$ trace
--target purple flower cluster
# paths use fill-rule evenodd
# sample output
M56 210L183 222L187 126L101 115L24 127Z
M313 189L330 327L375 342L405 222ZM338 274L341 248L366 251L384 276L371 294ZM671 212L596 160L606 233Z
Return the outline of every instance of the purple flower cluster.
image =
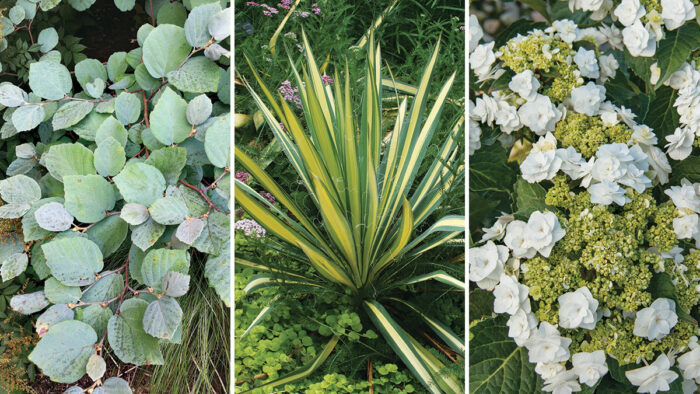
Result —
M326 84L333 84L334 81L332 77L324 75L322 77L322 82Z
M259 194L267 199L271 204L275 204L276 202L276 200L274 196L270 193L260 189Z
M255 221L250 219L242 219L234 223L234 230L240 230L244 232L245 236L249 237L253 235L257 238L261 238L265 236L266 230Z
M279 88L278 87L279 92L283 95L284 100L295 103L298 109L302 109L301 99L298 94L299 88L297 87L292 87L291 82L287 80L283 82Z
M270 17L274 14L278 14L279 11L275 8L263 3L260 4L253 1L248 1L245 5L251 6L255 6L264 8L263 13L265 15L269 17Z
M292 0L281 0L281 1L278 5L278 7L283 8L289 10L291 6Z
M312 12L317 15L320 15L321 17L325 17L325 16L322 12L317 3L313 3L312 6Z
M250 176L250 174L246 172L236 172L235 175L235 179L239 180L240 182L247 183L248 180Z

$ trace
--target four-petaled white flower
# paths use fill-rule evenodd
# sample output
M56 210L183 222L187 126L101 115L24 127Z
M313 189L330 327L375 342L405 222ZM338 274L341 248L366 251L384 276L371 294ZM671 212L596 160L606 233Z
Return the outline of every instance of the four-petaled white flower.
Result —
M485 290L493 290L499 280L504 269L504 265L508 257L508 248L504 246L495 244L491 241L480 247L471 248L469 256L470 260L469 276L470 280L476 282L477 286Z
M570 354L568 348L572 341L571 339L561 336L557 328L546 322L540 322L539 328L532 334L530 338L526 341L525 346L528 350L529 361L532 363L538 363L563 362L568 361Z
M587 287L581 287L575 291L563 294L558 297L559 309L559 323L560 327L569 329L582 328L590 330L595 328L596 320L596 313L599 303L592 295L590 291Z
M500 282L495 288L493 292L495 298L494 301L494 312L499 313L506 313L511 315L515 314L518 310L522 309L529 313L530 307L528 295L528 286L519 283L514 277L504 274L500 277Z
M662 354L651 364L647 366L625 372L625 375L632 384L639 387L637 392L642 393L650 393L654 394L660 391L666 391L670 390L670 383L678 377L677 373L670 370L671 362L665 354Z
M650 340L660 339L669 334L672 328L677 324L678 320L676 313L676 306L673 300L666 298L658 298L648 307L638 311L634 325L633 334L637 336L646 338Z
M608 371L605 353L603 350L598 350L590 353L583 352L575 354L572 357L573 370L578 377L580 383L593 387Z

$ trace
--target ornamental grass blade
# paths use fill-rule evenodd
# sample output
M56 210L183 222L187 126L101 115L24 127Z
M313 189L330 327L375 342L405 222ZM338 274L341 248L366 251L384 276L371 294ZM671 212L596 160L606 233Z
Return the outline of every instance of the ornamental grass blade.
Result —
M466 285L464 282L457 279L451 276L442 270L438 270L426 274L420 275L406 279L398 281L393 284L394 287L417 283L433 279L442 283L446 284L464 291L466 290Z

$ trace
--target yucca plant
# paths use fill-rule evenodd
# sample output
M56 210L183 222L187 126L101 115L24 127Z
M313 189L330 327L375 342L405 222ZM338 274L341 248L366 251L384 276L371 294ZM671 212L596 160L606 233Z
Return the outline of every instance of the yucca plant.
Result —
M303 211L283 189L244 152L236 146L235 155L237 163L252 175L280 204L273 204L242 182L235 182L235 200L242 209L284 243L314 269L316 275L302 274L259 265L239 258L236 262L267 271L252 278L245 291L249 293L261 287L289 285L319 288L336 288L355 297L389 344L409 369L431 393L463 393L463 385L451 373L443 372L444 365L396 322L384 306L387 302L400 304L412 311L456 352L464 355L464 341L446 326L405 300L392 296L397 288L432 279L463 290L466 284L440 270L414 277L403 274L425 252L461 234L464 230L464 216L444 216L419 235L416 231L440 204L450 186L463 175L457 140L462 136L464 117L460 118L452 127L438 154L420 182L416 178L431 139L439 123L440 114L455 77L454 72L440 90L431 109L427 105L431 75L438 56L439 40L414 94L410 111L405 98L399 103L396 120L387 142L383 144L382 109L382 86L393 86L395 90L403 90L389 78L382 78L380 51L371 36L368 44L360 120L354 118L349 69L346 62L343 84L336 73L333 87L324 85L306 36L302 34L307 65L300 72L293 66L293 73L300 90L306 128L284 100L273 96L249 61L253 73L272 110L267 106L244 79L245 84L318 210L310 214ZM263 387L277 386L308 375L329 356L338 341L338 336L332 338L314 362L303 369L269 383ZM270 311L267 307L253 324L259 321Z

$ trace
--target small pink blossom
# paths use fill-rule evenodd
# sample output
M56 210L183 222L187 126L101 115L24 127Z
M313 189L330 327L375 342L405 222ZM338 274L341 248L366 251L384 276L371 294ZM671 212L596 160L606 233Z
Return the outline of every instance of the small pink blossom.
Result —
M334 80L329 76L324 75L320 78L322 78L322 82L328 84L333 84Z
M259 194L267 199L271 204L275 204L276 202L276 200L274 196L270 193L260 189Z
M236 172L235 175L235 179L236 179L246 184L250 176L250 174L246 172Z

